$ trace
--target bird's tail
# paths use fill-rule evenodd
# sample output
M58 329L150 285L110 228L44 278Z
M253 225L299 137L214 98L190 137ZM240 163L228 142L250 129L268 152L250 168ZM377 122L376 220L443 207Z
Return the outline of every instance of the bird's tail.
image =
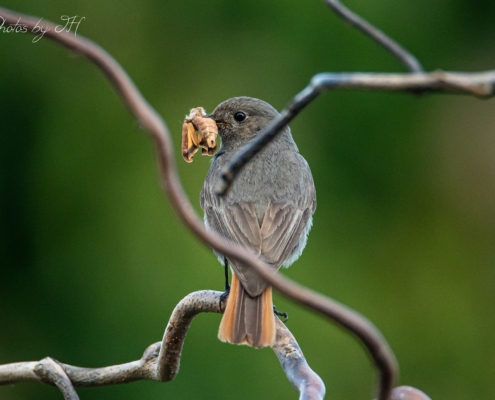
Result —
M275 339L276 332L272 298L272 291L271 287L266 288L262 294L256 297L252 297L245 291L238 278L232 273L232 278L231 287L225 311L220 326L218 336L220 340L236 344L246 344L258 348L272 345Z

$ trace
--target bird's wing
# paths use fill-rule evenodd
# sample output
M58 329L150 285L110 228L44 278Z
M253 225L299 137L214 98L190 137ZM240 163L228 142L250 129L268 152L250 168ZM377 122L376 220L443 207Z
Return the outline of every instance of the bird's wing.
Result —
M263 261L278 269L291 254L298 244L301 236L312 213L312 209L308 208L302 209L297 208L293 205L287 204L270 203L266 211L261 228L261 257Z
M238 245L243 246L249 249L259 256L261 253L261 230L256 215L254 207L252 203L216 204L216 206L209 202L205 202L204 210L207 223L211 229L215 231L228 240ZM231 265L239 279L248 292L250 287L254 288L258 286L257 282L257 277L250 269L238 261L229 259Z
M252 203L246 203L242 204L237 203L229 205L223 205L219 208L210 205L204 208L207 221L211 228L216 231L225 238L239 245L249 248L256 254L260 255L261 245L261 237L259 224L258 224L255 211Z
M260 227L253 203L236 203L216 208L210 204L205 207L206 219L211 228L227 239L237 244L249 248L264 261L275 269L279 268L295 248L312 212L310 208L303 210L299 209L292 205L269 203L261 227ZM262 293L267 284L252 268L237 261L228 259L231 265L246 291L252 296L256 296Z
M261 259L277 269L286 261L293 262L299 255L306 243L306 237L311 226L311 218L316 208L316 194L313 179L307 162L298 153L291 156L296 158L292 163L286 162L287 172L293 176L298 172L300 178L295 180L283 196L269 202L261 226ZM287 183L291 178L285 178ZM288 161L289 157L285 156Z
M216 177L216 173L209 173L201 194L201 205L205 213L206 221L211 229L216 231L225 238L237 244L248 248L276 270L289 258L294 259L295 253L302 251L309 228L309 220L316 207L316 197L314 185L310 170L305 160L298 154L290 154L284 153L286 167L283 174L278 173L277 182L291 182L287 174L298 174L299 179L292 179L293 183L284 186L282 191L273 191L272 200L267 201L266 210L255 210L259 204L246 199L255 197L241 185L234 186L231 191L239 190L236 196L231 195L224 198L218 197L213 191L212 179ZM231 266L247 292L252 296L257 296L266 288L267 284L252 268L237 261L229 259ZM294 158L292 164L286 161Z

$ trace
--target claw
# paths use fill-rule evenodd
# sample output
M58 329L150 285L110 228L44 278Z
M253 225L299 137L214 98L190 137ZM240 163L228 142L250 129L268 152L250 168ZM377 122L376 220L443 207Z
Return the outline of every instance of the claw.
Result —
M283 317L285 318L284 323L288 321L289 318L288 313L285 312L281 312L277 311L275 304L273 307L273 311L275 315L279 317Z
M222 308L222 302L226 299L228 298L230 291L230 285L229 285L224 292L220 295L219 302L219 306L221 311L224 312L224 310Z

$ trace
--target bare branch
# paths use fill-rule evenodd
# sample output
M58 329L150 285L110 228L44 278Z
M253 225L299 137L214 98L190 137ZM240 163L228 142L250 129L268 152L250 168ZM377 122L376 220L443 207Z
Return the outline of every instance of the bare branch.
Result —
M494 95L495 89L495 71L471 73L460 73L437 71L425 74L423 68L417 59L401 45L346 7L338 0L325 0L328 6L334 10L337 14L388 50L400 60L413 74L380 74L344 73L340 74L322 73L315 75L308 86L293 98L292 102L281 112L281 116L264 129L250 145L240 150L227 165L221 175L221 179L217 186L217 193L222 196L227 193L235 178L245 165L286 126L306 106L314 100L321 92L336 88L347 88L388 91L406 91L418 93L433 91L445 93L469 94L481 97L489 97Z
M220 308L220 297L222 293L205 290L189 294L177 305L173 312L166 329L163 340L164 345L160 350L157 363L156 379L163 382L173 380L179 371L180 359L183 345L187 331L194 317L201 312L209 312L222 313L225 308L225 303ZM316 400L324 398L325 388L323 381L309 366L297 342L289 330L281 321L277 319L276 340L272 348L277 356L288 379L299 392L301 400Z
M156 365L156 360L161 343L160 341L149 346L145 351L141 359L139 360L117 365L99 368L87 368L69 365L70 364L62 364L64 369L69 377L74 386L81 387L89 387L106 386L132 382L140 380L154 380L154 373Z
M153 379L156 360L161 343L161 341L148 347L140 360L127 363L100 368L86 368L74 366L57 362L66 374L72 385L80 387L91 387L104 386L131 382L144 379ZM0 385L12 384L25 381L36 381L44 383L55 383L49 381L37 372L39 365L48 359L44 359L38 362L34 361L0 365Z
M358 15L353 12L337 0L325 0L328 6L334 10L342 18L371 38L390 52L402 62L410 72L423 72L423 68L418 60L402 46L391 38Z
M165 331L163 339L164 346L160 350L157 367L157 379L164 382L173 380L179 371L181 353L184 340L188 329L193 319L198 313L205 312L210 312L221 313L225 308L225 304L220 309L220 298L221 292L211 291L206 290L192 293L185 297L176 307L173 312Z
M278 319L276 319L277 330L276 333L276 341L272 347L280 362L287 377L292 384L300 392L300 400L314 400L323 399L325 394L325 385L318 375L310 368L297 342L294 337L285 325Z
M37 381L57 386L66 400L80 400L69 378L61 365L54 359L48 357L36 362L22 362L4 365L0 365L0 385L4 385L26 381Z
M87 58L100 68L112 83L123 101L145 129L151 133L157 149L163 184L175 211L183 223L205 244L213 248L220 253L249 265L277 290L290 299L316 311L345 328L360 340L371 356L379 373L379 399L384 400L388 398L395 381L398 367L392 351L385 340L375 326L363 316L328 298L290 280L279 274L274 274L270 268L249 251L224 240L220 235L206 231L202 222L198 217L183 190L178 177L171 138L168 129L160 116L146 101L122 68L111 56L95 43L80 36L76 37L67 32L56 32L54 24L47 22L38 23L40 19L18 14L0 7L0 15L8 25L14 25L21 19L20 23L31 29L36 25L49 29L45 36ZM132 371L136 366L128 366ZM311 96L316 97L316 90ZM298 104L306 104L304 100Z
M15 363L3 365L0 365L0 385L5 385L14 383L18 382L39 381L40 379L38 375L34 371L39 362L18 362L20 363Z
M328 90L340 88L374 90L378 91L409 92L417 91L456 94L465 94L483 98L489 98L495 94L495 70L485 71L486 72L465 73L437 71L429 73L399 74L375 73L321 73L314 76L307 87L295 96L289 105L282 111L280 116L271 122L250 144L239 151L226 166L222 174L216 190L219 195L225 195L240 171L255 155L284 129L300 112L323 92Z
M62 392L66 400L77 400L78 397L73 387L94 387L128 383L139 380L153 380L163 382L172 381L178 373L182 348L188 329L194 317L201 312L222 313L224 306L220 307L221 292L206 290L191 293L178 303L171 316L164 334L164 340L150 345L144 352L140 360L101 368L84 368L61 363L50 358L46 358L38 362L34 361L0 365L0 386L25 381L35 381L56 385ZM296 340L287 327L277 318L276 340L272 348L278 358L287 377L300 394L299 400L320 400L324 398L325 388L323 381L309 366ZM402 386L392 389L390 400L431 400L422 392L409 386Z
M62 393L65 400L79 400L79 397L75 391L73 386L66 373L60 365L54 359L47 357L39 362L36 366L34 373L40 378L41 382L52 384L56 385Z
M29 362L0 365L0 385L4 385L24 381L38 381L43 383L54 384L61 390L66 400L79 400L73 386L91 387L127 383L139 380L153 380L164 382L173 380L178 373L182 348L188 329L194 317L201 312L209 312L222 313L220 306L221 292L205 290L192 293L187 296L177 305L172 314L165 331L163 342L158 342L151 345L146 349L141 359L133 362L101 368L84 368L60 363L50 358L46 358L38 362ZM272 348L278 358L287 377L300 393L300 400L318 400L323 399L325 392L324 384L318 375L309 367L297 342L286 326L281 321L277 320L276 341Z

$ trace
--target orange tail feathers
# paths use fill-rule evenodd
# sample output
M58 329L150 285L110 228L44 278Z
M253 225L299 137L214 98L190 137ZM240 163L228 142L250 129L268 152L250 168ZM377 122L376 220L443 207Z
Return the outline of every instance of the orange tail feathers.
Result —
M220 326L218 336L221 341L229 342L235 344L246 344L257 348L262 347L271 346L275 339L276 328L273 310L272 293L271 287L266 288L260 296L252 297L245 291L237 277L233 273L231 287L226 308Z

